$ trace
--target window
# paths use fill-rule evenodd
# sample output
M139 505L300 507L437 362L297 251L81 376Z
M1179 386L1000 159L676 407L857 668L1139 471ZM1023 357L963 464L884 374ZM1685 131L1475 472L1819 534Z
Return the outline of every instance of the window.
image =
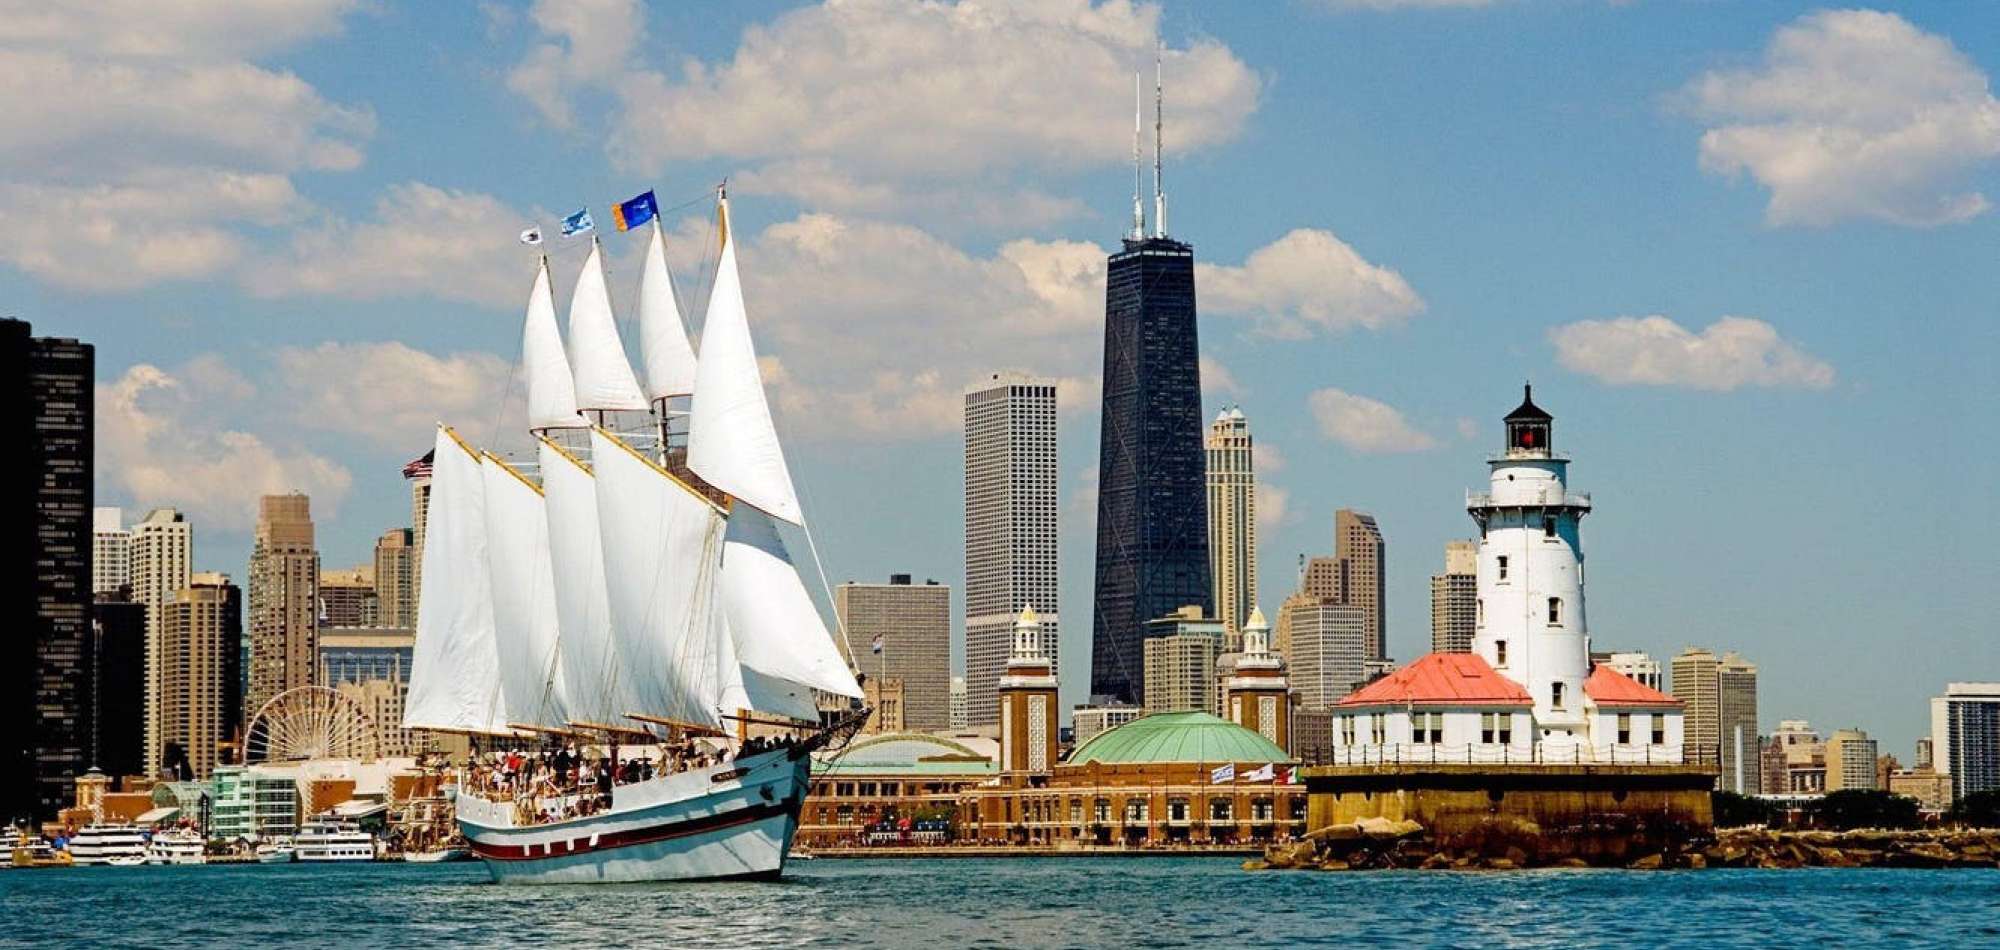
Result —
M1548 539L1555 539L1557 536L1557 519L1553 516L1545 516L1542 521L1544 533L1544 537Z
M1547 602L1548 608L1548 623L1553 626L1559 626L1562 622L1562 600L1558 597L1550 597Z
M1169 801L1169 821L1175 823L1183 823L1189 820L1188 809L1188 802L1182 798Z
M1508 664L1507 641L1503 640L1495 640L1495 665L1499 667L1504 667Z
M1654 712L1650 715L1651 725L1651 744L1656 745L1664 745L1666 741L1665 736L1665 716Z
M1374 745L1383 745L1386 741L1386 722L1384 713L1374 713L1371 717L1371 737Z
M1500 713L1498 719L1497 741L1503 745L1511 745L1513 713Z
M1617 745L1629 745L1631 741L1631 714L1622 713L1617 715Z
M1412 713L1412 742L1419 744L1438 744L1443 742L1443 714L1438 712Z
M1484 623L1484 607L1483 598L1476 599L1476 625L1483 627Z
M1493 744L1496 740L1496 722L1498 717L1493 713L1482 713L1481 718L1481 744Z
M1103 798L1096 798L1093 804L1092 821L1099 824L1108 824L1110 820L1110 800Z
M1344 715L1340 717L1341 739L1343 745L1354 745L1356 740L1356 732L1355 715Z
M1508 566L1509 558L1505 555L1501 555L1496 557L1497 567L1497 574L1496 579L1500 581L1504 581L1508 579Z
M1556 709L1560 709L1564 708L1564 704L1565 684L1559 682L1551 683L1551 706Z
M1229 821L1233 819L1233 804L1231 800L1224 798L1210 799L1210 813L1209 818L1214 821Z

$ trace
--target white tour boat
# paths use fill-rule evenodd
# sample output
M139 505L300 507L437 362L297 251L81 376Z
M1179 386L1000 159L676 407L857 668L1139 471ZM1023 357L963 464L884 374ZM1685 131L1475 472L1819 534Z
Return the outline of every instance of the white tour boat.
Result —
M259 864L276 864L291 863L295 860L296 851L291 838L278 838L262 843L256 848L254 854Z
M375 837L354 823L329 820L306 822L293 840L297 862L324 862L369 861L375 858Z
M146 855L146 840L140 828L128 823L93 823L78 831L68 842L68 849L76 865L124 865L124 859L136 859L133 863L143 863Z
M205 841L201 835L191 829L173 829L156 832L147 847L146 857L147 863L157 865L198 865L206 863L205 850Z
M803 514L771 416L748 323L726 197L717 193L718 249L699 358L690 346L666 267L662 232L655 218L642 265L637 303L644 386L625 357L595 236L570 302L567 343L558 329L548 259L542 257L528 304L521 348L533 458L512 464L440 426L433 453L420 608L404 728L499 738L499 746L565 741L596 769L625 749L704 736L715 751L641 782L529 788L461 780L454 810L467 847L501 883L597 882L776 876L783 871L808 787L812 750L850 737L865 717L859 686L815 606L779 534L779 521L803 527ZM744 752L739 744L751 723L789 730L799 741ZM816 696L838 697L851 708L823 726Z

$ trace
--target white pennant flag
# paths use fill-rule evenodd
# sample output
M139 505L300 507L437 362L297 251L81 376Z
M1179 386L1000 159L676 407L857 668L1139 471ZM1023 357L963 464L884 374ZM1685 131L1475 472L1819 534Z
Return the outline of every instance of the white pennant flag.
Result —
M1234 781L1236 774L1234 763L1214 768L1211 772L1211 784L1226 784Z
M1245 780L1251 782L1270 782L1276 780L1276 768L1275 763L1269 763L1244 775Z
M520 232L520 242L527 245L538 245L542 243L543 239L540 228L537 226L528 228Z

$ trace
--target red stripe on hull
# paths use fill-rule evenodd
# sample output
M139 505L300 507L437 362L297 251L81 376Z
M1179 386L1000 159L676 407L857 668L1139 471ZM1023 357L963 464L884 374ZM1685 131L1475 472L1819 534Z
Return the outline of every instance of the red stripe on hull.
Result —
M756 805L740 810L654 826L597 834L595 845L589 836L573 839L528 845L494 844L468 839L469 850L482 859L504 861L536 860L597 852L673 839L728 828L794 812L801 801L789 801Z

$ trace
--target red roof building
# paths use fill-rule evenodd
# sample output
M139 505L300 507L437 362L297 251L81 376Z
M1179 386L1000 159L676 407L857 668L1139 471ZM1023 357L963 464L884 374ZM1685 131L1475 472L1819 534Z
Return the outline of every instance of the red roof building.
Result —
M1668 707L1679 708L1683 705L1680 700L1649 687L1605 665L1595 666L1584 687L1586 693L1598 707Z
M1387 705L1400 706L1422 705L1509 706L1532 707L1533 700L1521 685L1494 670L1481 656L1468 653L1431 653L1340 699L1338 705L1344 708Z

